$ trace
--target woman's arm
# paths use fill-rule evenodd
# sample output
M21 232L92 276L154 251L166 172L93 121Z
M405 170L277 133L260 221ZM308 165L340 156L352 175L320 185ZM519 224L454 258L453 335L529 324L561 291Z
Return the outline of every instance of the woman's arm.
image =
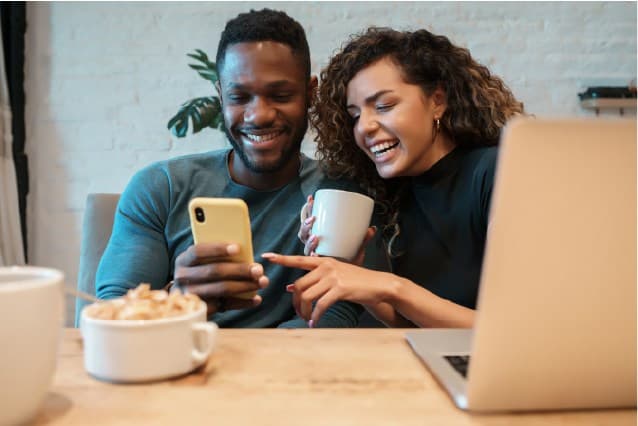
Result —
M409 321L420 327L472 327L474 319L474 311L441 298L411 281L390 273L371 270L325 257L285 256L272 253L264 253L262 257L280 265L308 270L309 272L287 288L293 295L293 304L304 319L316 322L328 307L340 300L346 300L364 305L380 320L390 326L399 327L409 326Z
M392 305L386 302L381 302L377 304L364 305L367 311L377 319L389 327L400 328L409 328L418 327L414 323L410 321L397 312Z
M396 309L397 313L410 320L420 327L443 328L471 328L474 324L475 311L440 297L409 280L392 274L394 281L392 285L393 289L386 300L389 305Z

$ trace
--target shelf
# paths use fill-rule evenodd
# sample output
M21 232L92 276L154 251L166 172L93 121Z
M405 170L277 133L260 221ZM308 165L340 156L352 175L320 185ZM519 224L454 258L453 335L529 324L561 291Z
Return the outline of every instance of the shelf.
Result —
M597 115L601 109L609 110L610 109L619 109L620 115L624 115L624 110L629 109L636 110L637 104L636 98L592 98L590 99L581 100L580 103L583 108L596 110Z
M627 108L636 108L636 98L595 98L591 99L581 100L581 106L585 108L594 109L604 109Z

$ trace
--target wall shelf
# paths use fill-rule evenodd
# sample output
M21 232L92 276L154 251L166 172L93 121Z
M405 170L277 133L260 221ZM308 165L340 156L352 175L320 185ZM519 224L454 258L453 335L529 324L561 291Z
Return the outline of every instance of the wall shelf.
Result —
M595 110L597 115L600 113L600 110L618 110L621 116L627 110L636 110L637 106L637 97L616 97L618 98L592 97L582 99L582 95L580 103L582 108Z
M632 108L636 109L636 105L637 101L636 98L600 98L596 99L587 99L581 101L581 106L585 108L592 109L596 108L600 109L619 108Z

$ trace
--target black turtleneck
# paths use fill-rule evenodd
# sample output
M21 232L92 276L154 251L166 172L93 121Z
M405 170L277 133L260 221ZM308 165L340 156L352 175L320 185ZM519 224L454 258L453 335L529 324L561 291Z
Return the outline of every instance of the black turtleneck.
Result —
M457 148L444 157L422 175L412 178L409 187L401 201L399 221L401 233L396 242L394 252L402 252L401 256L391 260L392 272L409 279L439 296L469 308L475 308L477 296L488 221L488 213L494 179L497 151L496 146L475 148ZM374 253L373 258L379 255Z

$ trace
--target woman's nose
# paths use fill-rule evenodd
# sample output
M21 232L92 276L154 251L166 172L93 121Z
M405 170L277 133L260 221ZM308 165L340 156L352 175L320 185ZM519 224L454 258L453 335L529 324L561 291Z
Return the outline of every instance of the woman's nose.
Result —
M244 121L252 124L256 126L262 126L273 122L276 116L276 111L264 98L256 97L252 102L247 105L244 114Z
M359 117L356 124L355 129L356 132L363 136L368 136L375 132L379 128L379 124L374 117L370 116L369 114L365 114L362 112Z

